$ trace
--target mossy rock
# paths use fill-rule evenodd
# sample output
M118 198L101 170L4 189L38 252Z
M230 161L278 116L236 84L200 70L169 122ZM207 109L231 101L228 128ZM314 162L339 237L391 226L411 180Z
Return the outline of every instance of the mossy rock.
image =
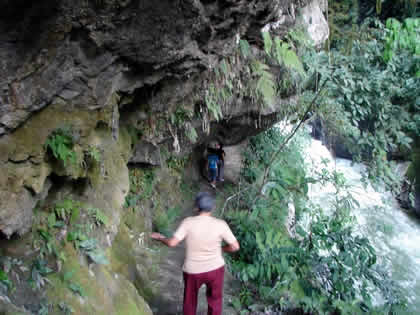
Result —
M84 164L84 152L89 143L89 135L96 130L98 126L109 126L113 113L113 107L109 106L97 111L85 110L73 108L69 109L68 105L63 101L57 101L34 115L21 127L14 132L0 138L0 171L2 175L0 179L0 217L0 230L8 236L17 231L21 236L30 229L32 211L38 199L43 199L49 188L47 177L52 173L70 179L85 178L89 176ZM71 132L74 142L73 148L76 158L74 163L60 161L48 153L45 144L49 136L56 130L61 128L68 128ZM111 165L108 169L113 169L115 174L124 174L124 172L119 172L120 166L128 161L130 146L124 139L130 138L122 136L122 141L117 141L110 161L117 157L115 165ZM110 131L106 137L114 140ZM19 221L20 216L28 219Z
M152 283L157 270L156 271L153 267L159 259L158 255L155 254L146 248L148 241L146 238L147 233L138 229L130 230L124 222L129 218L133 219L136 217L129 216L124 218L117 235L110 250L110 266L111 270L123 276L133 284L141 296L148 300L153 297L157 293ZM134 221L139 223L142 221Z
M0 300L0 315L29 315L30 313L24 310L17 307L12 304L1 299Z
M420 147L416 147L413 151L411 155L411 161L412 161L407 171L407 177L408 177L410 181L418 183L417 184L417 189L420 193Z
M71 244L66 244L63 250L66 255L66 260L60 273L49 277L52 284L47 291L49 302L53 304L58 311L58 304L65 302L74 312L73 314L119 314L123 315L136 314L153 314L145 301L138 293L133 284L122 275L116 273L108 266L88 265L83 257L73 248ZM82 288L83 292L83 296L73 292L70 289L70 283L76 284ZM71 275L66 278L66 275Z

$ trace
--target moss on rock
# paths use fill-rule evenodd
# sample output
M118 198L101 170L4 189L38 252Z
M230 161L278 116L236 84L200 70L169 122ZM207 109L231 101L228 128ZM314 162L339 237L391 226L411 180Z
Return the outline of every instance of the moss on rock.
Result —
M47 291L49 301L57 308L57 305L64 302L67 305L77 314L152 314L148 305L138 293L133 284L122 275L113 271L112 264L110 266L88 265L85 260L70 244L66 244L63 249L66 255L66 260L60 273L49 277L52 284ZM83 291L83 296L78 295L69 288L72 283L80 286Z
M15 232L22 234L29 230L31 221L31 213L33 208L45 189L48 176L52 173L72 179L85 178L89 175L86 169L84 153L89 144L90 139L89 135L96 130L97 125L109 126L113 113L113 108L106 107L98 111L84 110L69 107L64 101L58 101L34 115L20 128L13 133L0 138L0 171L2 175L0 179L0 231L9 236ZM61 128L67 128L74 140L73 150L76 158L75 163L65 163L50 156L47 151L45 144L49 136L56 130ZM130 138L123 135L123 141L118 141L112 156L109 160L115 159L115 163L109 163L108 168L113 169L115 174L128 159L130 145L125 140ZM28 220L19 220L24 215ZM110 131L106 137L112 139ZM126 150L117 153L116 150ZM9 196L7 199L2 196Z
M27 315L31 313L19 308L8 302L4 301L0 299L0 315Z

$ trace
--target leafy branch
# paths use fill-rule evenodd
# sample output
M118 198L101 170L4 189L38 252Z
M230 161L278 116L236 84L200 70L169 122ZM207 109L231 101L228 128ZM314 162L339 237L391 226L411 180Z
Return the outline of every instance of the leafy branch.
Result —
M262 181L258 190L257 198L262 195L263 189L267 182L273 164L292 138L294 137L296 133L301 127L308 118L311 111L313 111L314 106L320 94L323 92L328 79L323 82L323 83L312 100L308 105L305 110L299 122L288 135L284 141L282 142L277 151L273 153L264 171ZM254 203L255 203L256 199L255 198Z

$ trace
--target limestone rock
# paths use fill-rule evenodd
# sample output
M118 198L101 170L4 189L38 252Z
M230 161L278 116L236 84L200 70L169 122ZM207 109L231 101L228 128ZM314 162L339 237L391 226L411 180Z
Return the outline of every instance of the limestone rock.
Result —
M313 42L316 47L320 47L329 37L329 28L328 23L322 11L327 11L328 2L324 0L313 0L306 6L301 9L301 15L299 20L304 26Z
M161 164L161 159L160 154L159 147L156 146L150 143L144 141L140 141L140 142L136 144L132 157L130 159L130 163L134 163L147 164L154 166L160 166Z
M348 149L355 145L352 143L350 138L339 134L330 128L328 124L317 118L311 122L312 130L311 135L316 139L321 141L332 153L335 157L347 159L353 159L353 153Z
M0 296L0 314L5 315L18 315L16 314L23 315L28 315L32 313L22 308L19 308L13 305L9 300L2 296Z
M243 165L242 160L242 155L243 151L246 147L247 143L243 141L243 143L233 146L229 146L222 148L225 152L225 164L224 168L225 180L235 183L238 183L241 170Z

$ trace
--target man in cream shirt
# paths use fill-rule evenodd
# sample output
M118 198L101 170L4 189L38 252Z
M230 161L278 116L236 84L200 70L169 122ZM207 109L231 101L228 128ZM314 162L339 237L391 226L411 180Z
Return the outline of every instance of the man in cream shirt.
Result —
M196 315L198 292L202 284L206 284L207 289L206 293L208 304L208 315L222 315L224 268L225 263L221 252L234 252L239 250L239 244L226 222L220 219L214 218L211 211L213 210L215 205L214 198L208 193L204 192L197 195L195 203L199 213L195 216L185 218L172 237L168 238L159 233L152 233L151 238L159 241L172 248L185 239L186 241L186 254L183 267L184 291L183 315ZM226 241L226 245L222 246L222 241Z

